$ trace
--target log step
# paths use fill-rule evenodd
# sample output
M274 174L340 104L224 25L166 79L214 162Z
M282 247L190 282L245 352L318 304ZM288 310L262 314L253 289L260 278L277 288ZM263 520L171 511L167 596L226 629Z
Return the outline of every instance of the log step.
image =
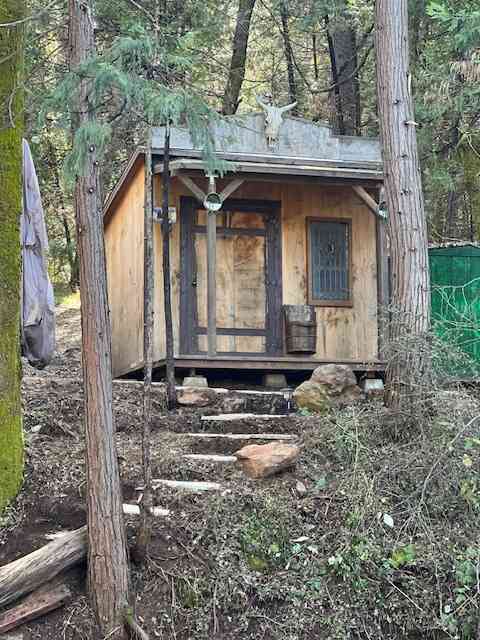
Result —
M140 509L139 505L135 504L123 504L123 513L126 515L140 515ZM153 506L151 512L154 517L159 517L166 516L170 515L170 510L159 507Z
M201 420L204 421L228 422L246 420L261 420L284 419L290 417L289 415L285 414L265 414L243 413L233 413L229 414L207 415L201 416Z
M164 486L176 489L182 489L196 492L209 491L217 491L222 489L222 487L219 483L203 481L181 481L162 479L152 479L152 488L155 489ZM141 486L136 488L136 491L143 491L145 487Z
M232 433L185 433L181 436L206 439L207 438L221 438L233 440L294 440L299 439L297 435L290 434L260 433L246 433L242 434Z
M237 462L237 457L229 455L211 454L186 454L182 456L185 460L186 459L197 461L202 461L219 462L226 463Z

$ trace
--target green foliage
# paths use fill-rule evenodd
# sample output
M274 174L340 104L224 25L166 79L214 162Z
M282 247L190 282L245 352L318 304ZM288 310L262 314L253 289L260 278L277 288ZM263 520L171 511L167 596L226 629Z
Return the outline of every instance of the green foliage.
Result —
M248 518L240 534L241 547L248 564L253 571L268 572L284 566L290 555L295 549L290 546L285 529L278 522L277 514L267 507L264 511L258 513L254 512Z
M399 569L414 564L416 557L416 553L415 548L413 544L409 544L404 546L396 548L393 552L391 556L388 561L391 567L395 569Z

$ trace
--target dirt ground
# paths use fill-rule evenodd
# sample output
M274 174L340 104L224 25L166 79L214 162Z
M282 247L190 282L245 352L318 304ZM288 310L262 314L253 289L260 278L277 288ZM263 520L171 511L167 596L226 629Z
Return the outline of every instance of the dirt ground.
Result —
M234 391L222 396L224 405L194 410L185 407L169 413L165 411L163 385L156 385L153 400L154 417L152 439L153 477L167 479L216 481L222 486L218 492L194 493L166 488L156 490L155 505L168 509L170 515L156 518L150 563L142 569L131 562L132 599L139 619L150 637L177 640L399 640L474 638L480 610L478 532L480 525L480 428L480 402L473 395L438 389L427 410L410 417L388 412L379 404L365 403L318 417L293 415L266 423L256 419L228 424L227 431L241 433L269 432L297 434L302 449L296 468L264 481L250 481L235 464L191 461L183 458L184 453L231 453L251 441L188 438L188 431L219 431L218 425L200 416L229 408L230 412L249 410L265 413L266 405L254 405L250 395ZM52 533L76 528L86 523L79 310L76 306L59 306L57 318L58 353L49 368L38 372L25 364L23 383L24 419L27 457L23 490L0 522L0 566L44 545ZM113 390L119 460L124 502L135 502L141 479L141 441L142 407L141 382L115 382ZM95 629L86 594L85 567L77 567L62 578L71 586L72 597L65 607L21 628L24 640L102 640ZM132 549L136 530L136 518L127 518L127 538ZM283 413L282 398L276 399L275 413Z
M27 456L24 485L20 495L8 511L0 531L0 565L13 560L47 543L47 535L58 531L75 529L85 523L85 489L84 444L82 433L82 406L79 306L60 306L57 310L57 353L52 363L45 370L37 371L24 362L23 398ZM159 601L158 593L169 598L174 588L171 567L187 562L195 574L204 561L191 550L191 540L195 519L200 525L210 497L165 489L157 493L156 503L171 510L173 516L156 521L151 566L143 572L133 566L133 586L138 614L153 637L164 637L165 619L160 625L157 619L167 616L167 628L172 624ZM217 480L226 486L219 500L232 501L236 485L246 495L255 490L253 483L234 467L186 461L181 459L183 453L232 453L245 442L193 441L182 436L182 432L209 428L200 423L200 414L190 409L166 414L161 393L153 402L155 417L152 444L154 477L181 480ZM124 501L135 502L137 495L135 489L141 482L141 385L126 382L114 384L114 406L118 433L117 441ZM65 577L73 592L72 600L66 607L22 628L24 640L40 638L46 640L96 637L85 593L85 567L76 567ZM293 417L275 426L274 431L299 430L302 419ZM249 424L231 425L233 431L261 431L266 426L253 420ZM189 638L191 632L188 628L183 632L173 626L169 631L178 638ZM134 542L135 518L127 521L128 541ZM279 482L293 486L295 479L287 474Z

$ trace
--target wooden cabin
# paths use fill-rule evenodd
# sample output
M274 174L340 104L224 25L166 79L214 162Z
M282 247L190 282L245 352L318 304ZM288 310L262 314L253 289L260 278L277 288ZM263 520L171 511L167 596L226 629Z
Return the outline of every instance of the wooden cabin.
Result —
M380 146L376 139L333 135L328 126L291 117L279 118L273 134L267 112L225 118L211 127L218 157L229 162L228 171L211 186L223 202L218 213L207 213L204 201L210 186L201 152L193 143L187 129L172 128L170 138L170 160L171 280L176 368L303 371L313 370L319 363L338 362L350 364L354 370L381 369L378 310L387 295L384 250L385 224L377 205L382 173ZM145 177L144 152L136 151L106 204L104 216L114 375L120 376L142 368L143 322L144 200ZM164 366L165 346L162 257L162 224L154 223L155 302L154 355L156 366ZM153 206L161 207L164 133L161 127L153 131Z

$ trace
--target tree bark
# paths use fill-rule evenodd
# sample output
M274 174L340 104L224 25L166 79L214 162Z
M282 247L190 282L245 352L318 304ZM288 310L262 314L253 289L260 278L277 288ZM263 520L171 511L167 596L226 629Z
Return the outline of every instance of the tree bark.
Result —
M152 140L150 131L145 156L145 189L144 212L144 355L143 421L142 442L142 459L144 488L141 506L141 523L135 549L135 561L142 563L148 556L151 534L152 520L151 453L150 449L151 431L151 401L153 361L154 293L153 238L152 168Z
M378 109L383 158L391 256L393 320L390 327L390 341L400 341L404 337L412 345L412 337L425 335L429 328L429 297L430 293L427 233L416 137L412 96L410 90L408 37L408 0L376 0L376 37L377 89ZM422 368L422 356L407 349L387 364L387 405L398 407L408 402L414 372Z
M115 427L112 409L112 380L110 330L108 310L102 207L99 185L99 172L95 140L88 140L87 155L82 174L76 177L74 197L77 231L77 242L80 266L80 290L81 300L83 372L85 400L86 461L87 479L88 579L91 603L96 614L101 631L110 638L125 638L124 615L129 600L129 577L120 483L115 437ZM72 72L94 54L94 31L90 0L70 0L70 64ZM94 108L89 99L89 79L82 76L71 108L77 111L77 126L87 128L95 119Z
M245 67L249 33L252 14L255 4L255 0L239 0L239 5L236 25L233 43L232 55L228 79L223 99L222 113L225 115L231 115L236 113L239 103L239 97L245 74Z
M163 256L164 298L165 328L166 350L166 372L167 394L167 404L169 409L175 408L176 402L174 356L173 321L172 316L171 289L170 239L169 204L170 182L170 171L169 167L170 153L170 132L168 123L166 127L164 150L164 158L162 182L162 192L163 196L162 207L162 222Z
M20 356L20 267L21 263L19 217L22 206L22 146L23 124L23 93L20 88L23 74L24 39L24 24L0 29L0 162L0 226L2 233L2 240L0 244L0 271L2 283L0 289L0 513L21 487L23 468L23 441L20 392L21 371ZM0 22L5 23L25 18L25 2L21 0L4 0L0 5Z
M332 83L334 83L331 117L332 128L340 135L360 135L361 117L361 109L360 90L358 74L357 40L355 31L349 20L346 5L343 16L331 22L327 19L327 37L329 49Z
M288 0L281 0L280 7L280 12L282 24L282 35L284 46L284 51L287 64L287 72L289 92L289 103L298 102L298 94L296 80L295 76L294 59L293 51L291 43L289 27L289 17ZM295 106L292 110L292 115L296 115L299 109Z

